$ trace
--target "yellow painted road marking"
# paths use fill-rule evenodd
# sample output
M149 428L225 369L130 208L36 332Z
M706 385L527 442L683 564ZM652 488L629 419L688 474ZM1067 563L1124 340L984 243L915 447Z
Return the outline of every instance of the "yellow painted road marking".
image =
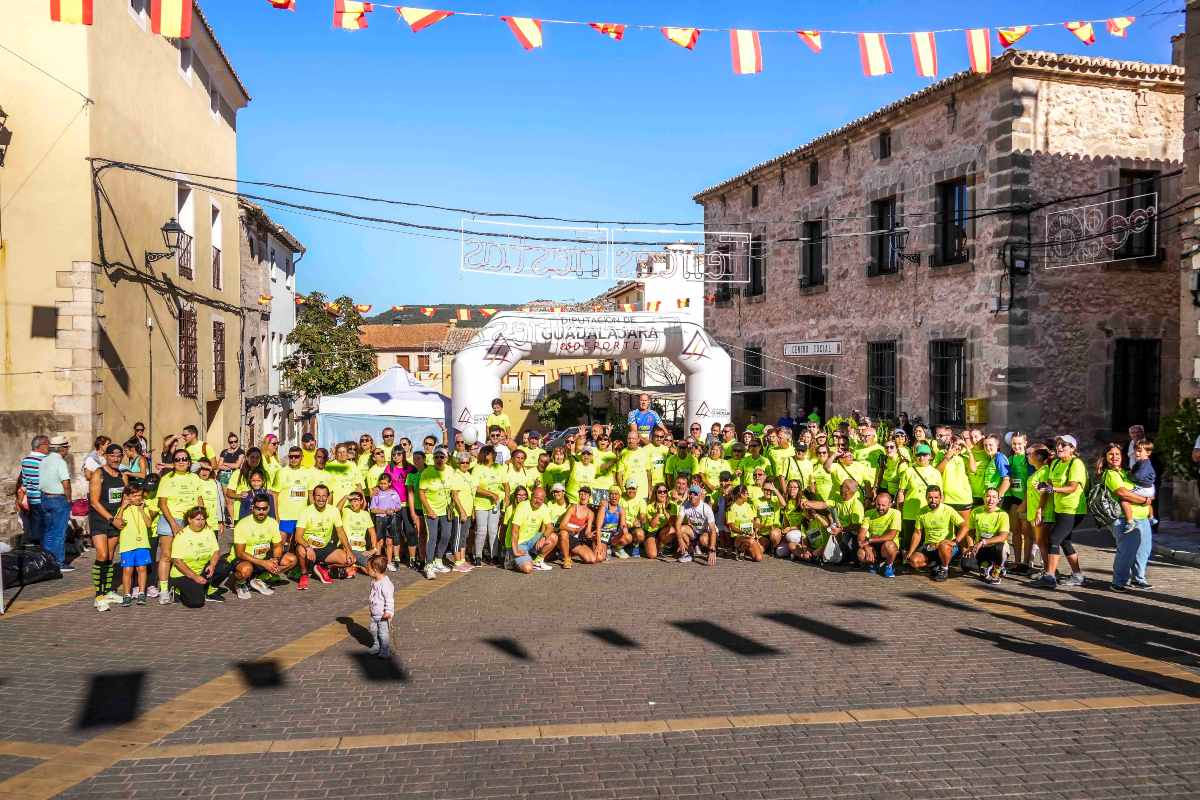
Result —
M20 798L24 800L46 800L100 773L120 761L137 757L153 743L243 695L250 688L240 670L231 670L152 709L134 721L101 734L76 747L64 748L59 752L48 755L42 763L0 783L0 798ZM343 641L349 636L345 624L330 623L261 656L262 660L276 660L281 673ZM462 573L451 573L434 582L421 581L395 592L395 607L397 611L456 581ZM351 616L360 625L370 621L365 610Z
M64 605L81 600L93 599L95 595L94 589L90 587L82 589L67 591L46 597L32 600L19 600L17 604L10 608L6 606L5 614L0 617L0 621Z

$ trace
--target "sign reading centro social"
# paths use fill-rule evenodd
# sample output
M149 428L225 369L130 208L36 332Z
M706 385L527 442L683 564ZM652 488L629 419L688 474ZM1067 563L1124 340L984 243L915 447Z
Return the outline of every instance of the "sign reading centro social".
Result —
M784 355L788 357L823 356L832 356L841 355L841 340L830 340L828 341L813 341L784 343Z

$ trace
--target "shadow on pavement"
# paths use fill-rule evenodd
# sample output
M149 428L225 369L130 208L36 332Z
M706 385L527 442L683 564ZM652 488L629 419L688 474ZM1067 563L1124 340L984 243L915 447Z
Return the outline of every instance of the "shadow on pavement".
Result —
M820 637L839 644L851 646L861 646L873 643L877 641L874 637L867 636L836 626L789 612L779 611L760 614L760 617L794 629Z
M277 661L273 660L265 661L239 662L235 666L241 672L243 679L250 688L255 689L281 688L286 683Z
M777 655L780 651L771 646L743 636L733 631L716 624L702 620L672 621L673 626L685 632L709 642L737 655L748 657L759 657Z
M102 673L92 676L87 698L76 723L76 729L86 729L95 727L119 725L134 721L139 715L140 700L145 681L146 673L142 671L123 673Z
M850 600L831 603L831 605L847 609L858 610L890 610L889 608L871 601L861 600Z
M903 596L940 607L947 608L974 613L982 613L979 609L952 599L944 595L930 593L923 591L915 591L911 592L906 592Z
M626 649L638 649L642 646L636 641L629 638L617 630L610 628L592 628L585 631L594 637L615 647Z
M350 617L337 617L336 621L346 627L348 635L352 636L358 643L366 647L373 646L373 637L368 629Z
M530 655L520 643L513 639L509 638L486 638L481 641L483 641L499 651L516 659L524 661L529 661L533 660Z
M395 682L406 683L409 678L407 671L392 658L383 658L364 652L351 653L351 658L355 660L364 679L370 682Z

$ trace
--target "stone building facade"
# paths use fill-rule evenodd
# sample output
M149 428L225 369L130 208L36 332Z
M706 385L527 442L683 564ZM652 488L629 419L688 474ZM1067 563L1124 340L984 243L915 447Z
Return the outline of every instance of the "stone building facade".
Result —
M769 422L785 410L816 409L824 417L857 409L882 417L904 411L934 423L968 424L968 414L990 430L1025 430L1037 436L1072 430L1087 447L1136 420L1152 425L1178 397L1177 248L1166 213L1179 194L1184 71L1174 66L1012 50L996 60L989 75L956 74L700 193L707 231L750 231L749 252L728 254L745 260L741 285L711 285L706 325L735 358L735 419L753 412Z

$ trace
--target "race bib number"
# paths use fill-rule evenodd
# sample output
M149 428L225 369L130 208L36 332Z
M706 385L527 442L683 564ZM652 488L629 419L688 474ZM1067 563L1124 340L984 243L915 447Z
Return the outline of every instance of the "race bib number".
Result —
M353 534L348 537L351 545L352 549L361 551L366 549L366 538L364 534Z
M296 500L302 500L307 498L307 490L302 486L294 485L289 491L289 497Z
M270 545L267 543L258 543L253 546L251 553L252 556L257 559L263 559L268 554Z
M743 532L750 532L753 530L753 526L752 522L742 522L739 527Z
M111 487L108 492L108 504L119 505L122 499L124 491L124 487Z

